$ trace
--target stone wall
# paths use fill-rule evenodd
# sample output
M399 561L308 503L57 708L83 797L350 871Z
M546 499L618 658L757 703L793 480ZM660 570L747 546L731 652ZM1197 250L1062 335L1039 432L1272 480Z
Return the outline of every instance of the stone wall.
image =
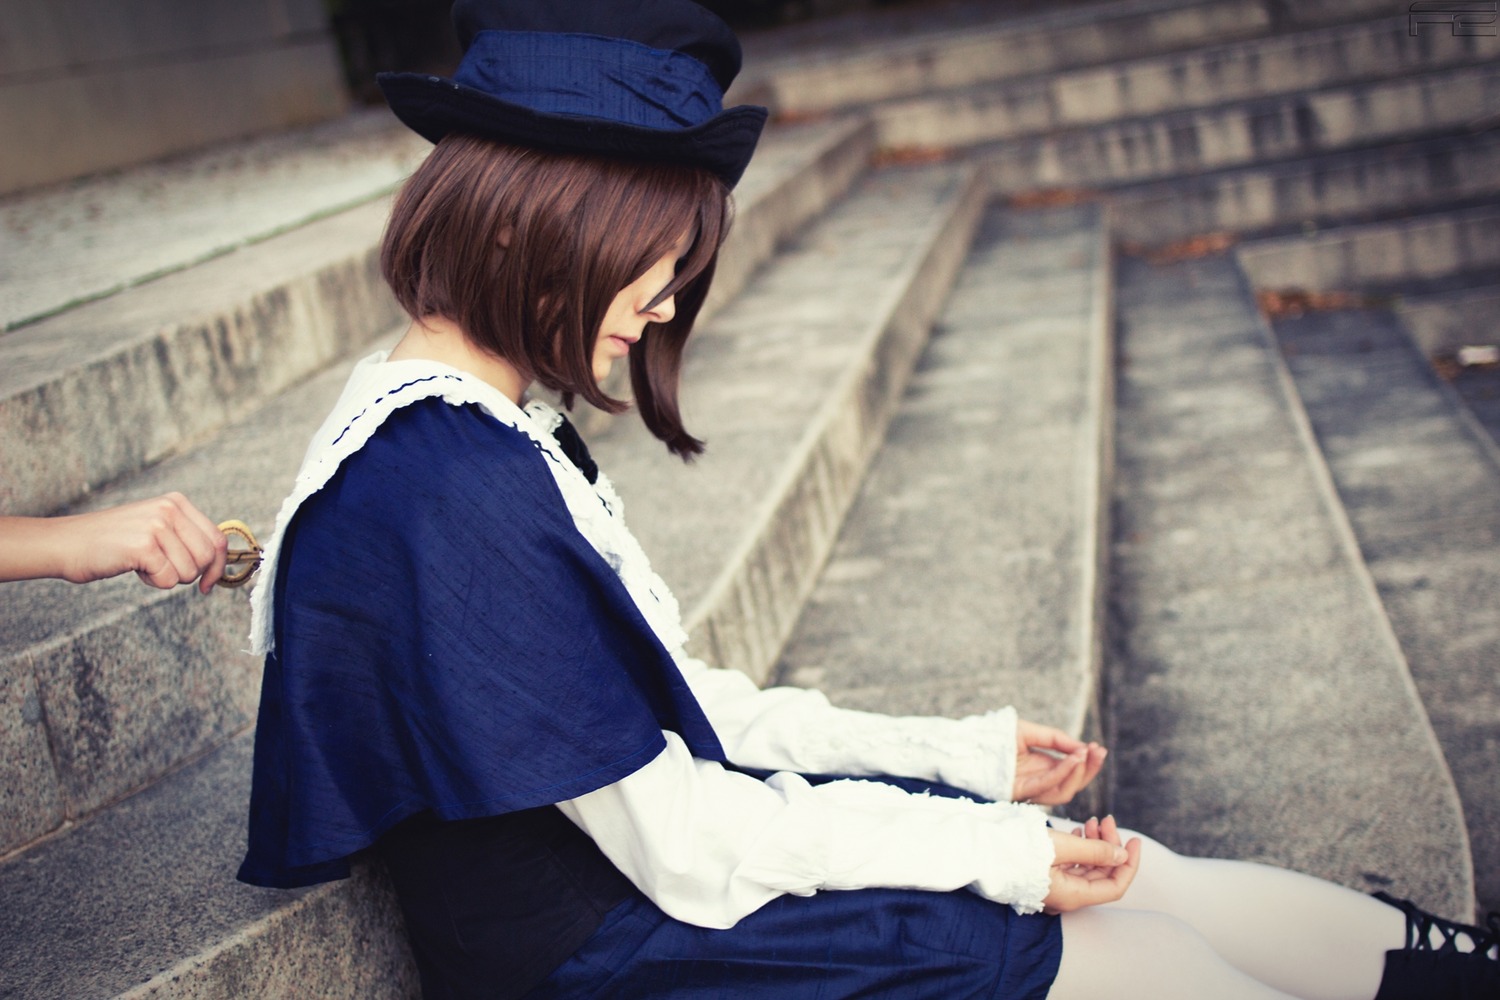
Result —
M154 159L229 138L327 119L343 113L349 102L322 0L0 0L0 194Z

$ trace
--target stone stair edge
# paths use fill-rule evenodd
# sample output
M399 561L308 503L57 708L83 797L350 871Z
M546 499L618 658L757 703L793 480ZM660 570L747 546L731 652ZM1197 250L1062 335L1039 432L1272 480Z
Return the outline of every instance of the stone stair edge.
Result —
M841 50L830 52L823 48L806 51L793 50L782 54L765 54L761 49L779 34L777 29L748 33L744 39L747 66L736 87L743 83L758 83L762 76L813 67L820 70L831 61L856 61L877 57L884 51L906 52L944 45L950 41L971 39L977 34L1002 36L1076 25L1110 17L1129 16L1203 5L1203 0L1096 0L1092 2L1042 11L1028 11L1019 15L996 14L983 28L967 23L956 26L943 25L941 12L934 19L938 26L894 38L879 37L872 41L856 42ZM1243 6L1242 0L1219 0L1223 5Z
M1457 421L1494 468L1500 471L1500 441L1495 438L1478 418L1462 395L1448 378L1439 377L1435 380L1438 391L1450 405ZM1414 328L1411 318L1402 302L1398 302L1393 311L1396 320L1418 354L1430 361L1432 352ZM1465 290L1455 295L1482 299L1491 309L1500 304L1500 284ZM1500 332L1491 332L1491 340L1500 341Z
M11 330L207 260L322 217L388 195L428 144L401 126L386 108L357 108L335 119L212 144L203 148L104 173L0 197L0 233L17 253L11 269L0 280L0 329Z
M1493 600L1500 560L1500 469L1496 451L1453 384L1435 374L1415 346L1399 315L1388 308L1311 313L1272 322L1395 630L1408 655L1412 675L1447 758L1462 801L1474 861L1480 918L1500 900L1500 837L1496 831L1494 738L1500 731L1492 669L1500 648Z
M318 887L248 925L203 952L184 959L118 996L118 1000L244 1000L247 996L274 997L296 996L316 983L321 997L373 998L385 996L420 1000L420 989L401 918L384 875L367 864L356 864L348 879ZM315 941L305 930L309 926L319 929Z
M1248 241L1237 246L1236 255L1257 286L1333 290L1399 288L1403 282L1500 266L1500 242L1493 234L1500 231L1500 209L1491 198L1461 207L1441 207L1383 220L1347 224L1300 235L1296 234Z
M1279 95L1369 84L1396 76L1478 65L1496 59L1477 39L1456 39L1450 47L1434 47L1424 38L1414 38L1396 18L1378 18L1233 39L1215 44L1165 51L1141 51L1098 65L1051 67L1043 71L949 88L930 88L921 94L876 103L871 109L879 127L882 148L966 146L1099 123L1160 115L1190 108L1221 106ZM973 136L961 135L965 123Z
M988 195L972 168L959 169L961 191L943 224L929 231L922 255L911 264L906 278L880 311L881 324L864 331L862 344L867 361L856 369L846 370L829 392L773 485L761 499L750 529L741 535L734 555L684 615L685 624L715 665L741 670L763 685L838 532L838 528L876 449L939 308L958 271ZM790 589L764 586L770 579L792 584Z
M1200 0L1122 0L1007 18L998 16L987 28L971 25L918 31L901 38L851 46L844 51L788 54L750 62L744 76L730 96L750 102L769 104L775 114L809 115L876 100L898 99L921 88L902 78L931 73L943 47L956 44L976 49L999 46L998 56L1010 41L1052 32L1101 29L1100 20L1142 20L1149 29L1152 16L1212 17L1216 10L1228 26L1211 23L1195 31L1180 30L1155 50L1160 53L1187 50L1215 39L1246 39L1390 16L1389 8L1373 0L1350 3L1285 5L1237 0L1205 3ZM1038 64L1029 71L1037 73L1107 64L1113 57L1107 53L1086 58L1063 55L1059 61ZM989 60L997 69L979 72L971 65L961 69L963 85L1028 75L1005 70L1003 57ZM809 96L809 89L832 76L845 76L844 87L856 87L858 93L818 100ZM867 68L888 78L871 84L852 83L847 77ZM1135 48L1126 47L1125 53L1141 53L1137 38ZM1119 29L1118 35L1140 34Z
M353 912L361 926L390 928L395 919L379 878L364 870L342 885L313 890L316 895L289 901L197 955L184 957L127 996L239 996L230 980L242 968L257 968L268 962L273 982L281 982L281 967L321 967L326 956L306 957L307 949L323 949L323 945L294 930L306 921L324 927L323 910L346 915ZM950 198L950 219L935 223L931 242L945 246L912 255L922 259L905 268L907 279L916 297L942 299L941 278L932 272L948 263L943 257L962 256L967 236L965 215L976 215L986 195L972 171L961 171L965 178ZM907 305L895 294L877 310L890 316L907 311ZM146 791L158 792L180 780L170 775L162 782ZM872 338L864 355L868 360L881 356ZM86 820L75 829L110 818L108 813ZM228 745L209 752L210 759L224 755ZM146 837L147 844L170 841L171 837ZM7 859L11 865L26 857L24 850ZM902 325L898 314L895 323L888 318L881 326ZM898 365L904 360L899 351L891 351ZM906 320L906 326L919 325L919 317Z
M1006 193L1168 181L1174 174L1219 171L1374 146L1387 142L1419 140L1469 128L1485 100L1481 91L1500 71L1500 65L1478 64L1393 78L1370 85L1339 86L1113 121L971 147L968 153L983 162L996 190ZM1429 108L1439 95L1442 112L1412 116L1416 103ZM1358 124L1349 118L1352 108L1358 116Z
M1451 811L1461 819L1463 812L1456 785L1441 745L1409 667L1406 655L1387 612L1374 577L1367 563L1348 513L1340 496L1332 473L1275 333L1266 317L1257 310L1256 321L1258 332L1266 346L1277 386L1311 469L1323 506L1337 533L1339 545L1371 610L1379 632L1379 641L1390 649L1394 663L1399 664L1399 682L1407 695L1412 714L1420 721L1423 737L1431 754L1441 767L1441 796ZM1469 905L1466 912L1472 912L1475 877L1472 852L1466 827L1460 821L1456 832L1462 843L1456 846L1461 857L1445 860L1459 867L1459 877L1468 885ZM1254 294L1247 275L1241 267L1240 274L1248 292Z
M1099 254L1104 277L1096 287L1093 313L1102 329L1094 331L1092 401L1096 414L1096 448L1093 455L1079 458L1092 466L1083 474L1093 480L1094 488L1085 492L1093 501L1094 550L1083 566L1086 576L1084 599L1088 605L1083 620L1088 621L1093 632L1088 646L1093 689L1082 709L1076 735L1102 739L1107 725L1104 706L1104 671L1108 629L1108 611L1112 528L1111 499L1115 455L1116 331L1115 276L1117 249L1114 206L1104 205L1101 209ZM1107 808L1109 776L1104 775L1102 790L1095 793L1097 804Z
M1466 288L1432 293L1402 294L1394 306L1422 355L1429 358L1442 353L1454 353L1465 346L1486 344L1486 337L1474 337L1471 331L1482 328L1485 321L1500 314L1500 282L1492 280ZM1488 342L1500 342L1500 331L1491 331ZM1463 317L1456 322L1448 320L1456 311Z
M1392 626L1332 484L1331 475L1248 281L1231 256L1161 264L1122 260L1122 393L1116 585L1110 644L1116 677L1110 701L1120 740L1116 807L1140 816L1140 827L1191 853L1259 860L1312 872L1358 889L1393 884L1454 915L1473 909L1473 868L1456 788ZM1378 801L1390 824L1372 822L1369 803ZM1392 758L1370 780L1371 761L1384 753ZM1272 816L1255 807L1269 798L1279 802Z
M11 389L0 403L0 424L9 439L26 445L6 450L0 481L0 504L14 513L47 514L130 471L174 453L255 404L261 383L279 390L336 355L355 327L382 328L396 322L396 307L380 287L374 244L384 206L366 205L239 250L12 332L0 341L0 354L12 363L13 379L31 367L34 376ZM28 349L44 355L40 363L25 364ZM228 307L204 301L229 298Z
M1400 143L1342 149L1289 159L1206 170L1187 177L1098 186L1097 193L1113 202L1118 237L1145 247L1157 247L1183 238L1215 232L1234 232L1242 239L1282 236L1311 225L1316 230L1399 217L1412 211L1462 207L1469 201L1493 196L1500 185L1493 170L1459 168L1460 181L1434 176L1441 163L1469 157L1481 161L1486 157L1500 165L1500 132L1492 131L1437 135ZM1391 190L1388 198L1374 204L1366 194L1343 201L1329 190L1332 177L1356 177L1359 183ZM1305 189L1320 201L1302 204L1286 203ZM1414 182L1396 183L1395 170L1422 174ZM1162 217L1176 209L1179 213L1167 221ZM1214 204L1200 210L1196 207L1211 199Z

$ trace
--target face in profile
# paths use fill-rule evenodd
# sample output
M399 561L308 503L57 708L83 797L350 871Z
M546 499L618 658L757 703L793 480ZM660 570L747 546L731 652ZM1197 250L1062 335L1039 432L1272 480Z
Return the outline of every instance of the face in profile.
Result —
M602 382L609 374L615 360L627 356L632 346L640 340L648 323L669 323L675 315L674 295L655 301L676 275L676 268L690 248L690 240L685 234L667 253L614 297L601 324L592 359L592 374L597 382Z

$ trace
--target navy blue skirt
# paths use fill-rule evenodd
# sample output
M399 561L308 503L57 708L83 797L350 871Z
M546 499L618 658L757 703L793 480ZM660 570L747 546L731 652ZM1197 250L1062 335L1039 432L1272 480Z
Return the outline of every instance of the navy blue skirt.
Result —
M1063 952L1059 917L1043 914L1024 915L965 890L942 892L894 889L865 889L779 897L726 930L700 928L671 918L638 892L611 910L592 937L527 997L542 1000L569 998L679 1000L881 1000L1041 1000L1050 992ZM935 782L883 775L865 777L919 794L979 798L968 792ZM832 775L804 775L813 785L840 778ZM772 772L740 767L746 773L764 778Z
M829 1000L872 998L952 1000L1039 1000L1047 995L1061 958L1062 940L1058 917L1039 914L1023 916L965 890L946 893L885 889L868 889L779 897L727 930L704 929L671 919L640 894L612 909L593 936L528 996L538 998L619 998Z

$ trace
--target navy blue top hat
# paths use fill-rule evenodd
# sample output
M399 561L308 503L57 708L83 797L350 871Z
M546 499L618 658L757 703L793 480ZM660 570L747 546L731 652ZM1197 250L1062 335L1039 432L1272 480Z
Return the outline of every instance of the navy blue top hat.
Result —
M742 174L764 125L767 109L749 105L723 109L721 98L742 63L739 43L725 22L690 0L456 0L452 14L465 55L452 79L413 73L384 73L376 78L394 112L406 125L433 142L452 132L561 152L592 153L682 163L707 168L733 187Z

